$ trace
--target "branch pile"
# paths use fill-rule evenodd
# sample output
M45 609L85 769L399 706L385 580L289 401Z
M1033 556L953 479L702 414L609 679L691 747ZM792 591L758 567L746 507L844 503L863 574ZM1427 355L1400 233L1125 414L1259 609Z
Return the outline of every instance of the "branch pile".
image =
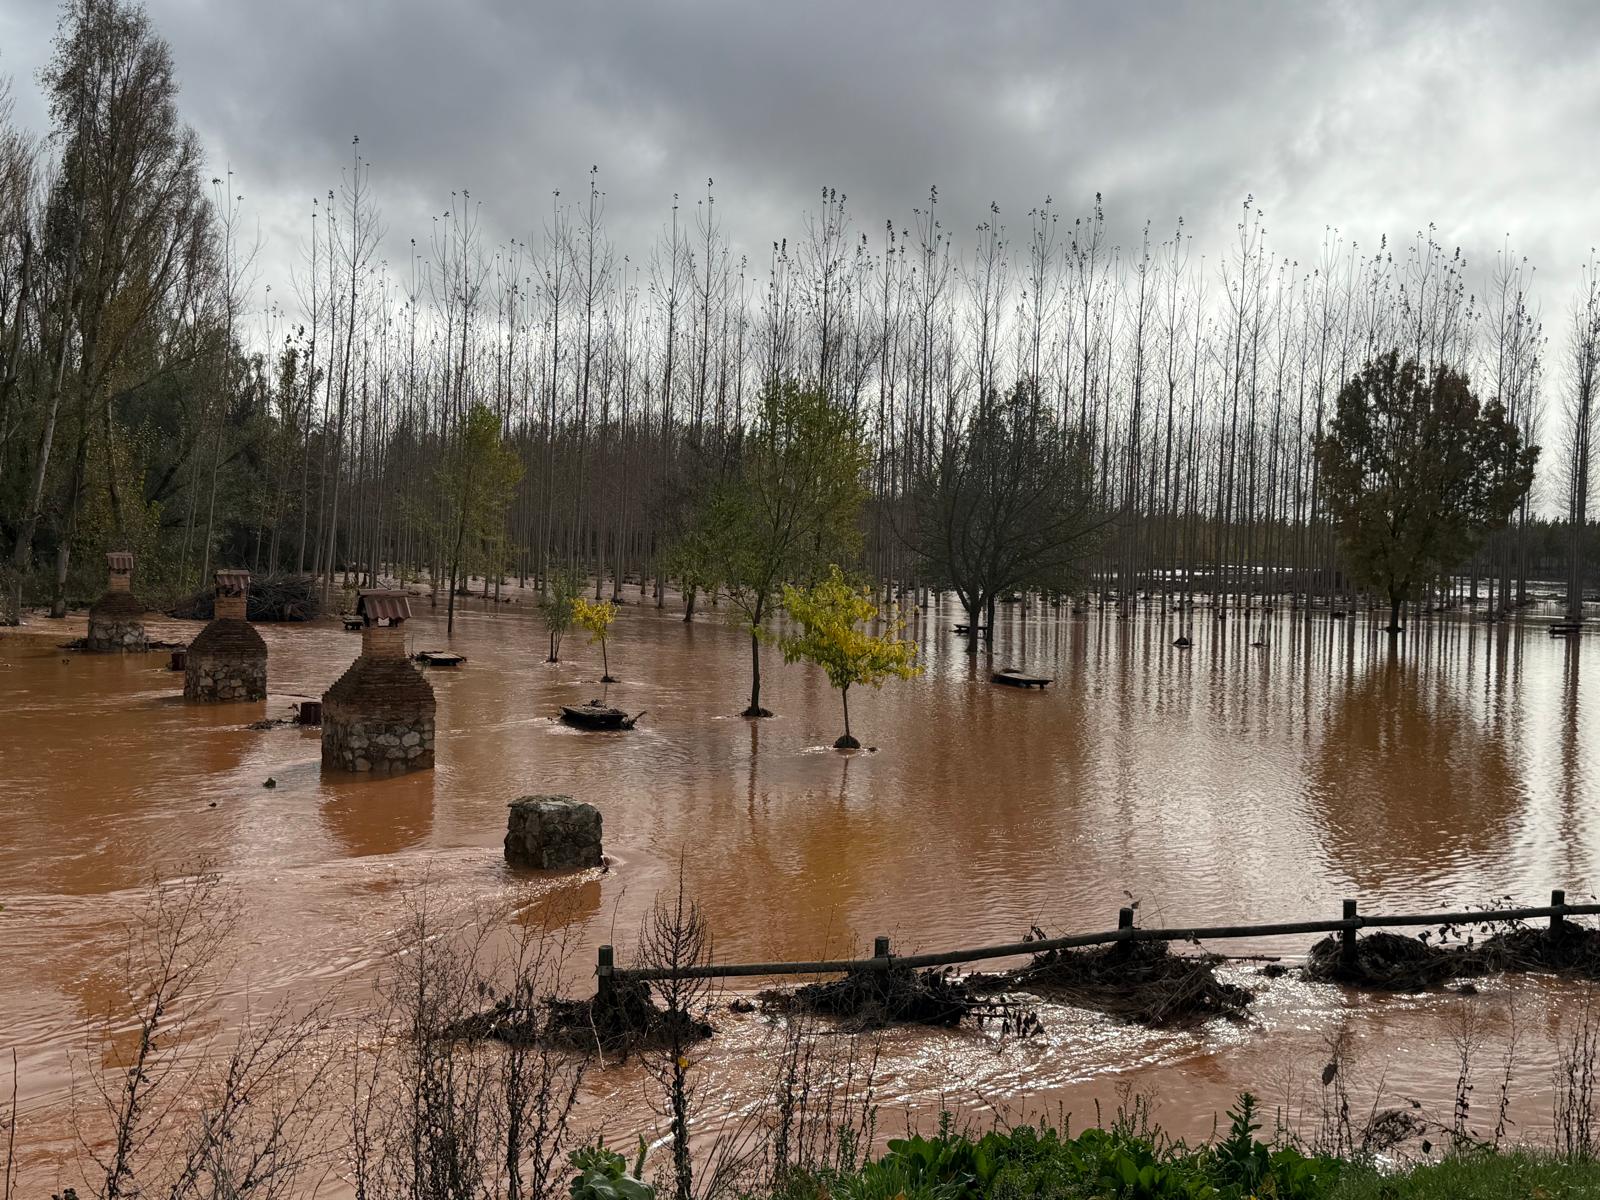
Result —
M315 583L311 576L280 573L272 573L253 577L250 582L247 603L247 619L252 622L295 622L311 620L320 614L321 606ZM173 618L210 621L214 615L214 592L208 589L194 593L167 612Z

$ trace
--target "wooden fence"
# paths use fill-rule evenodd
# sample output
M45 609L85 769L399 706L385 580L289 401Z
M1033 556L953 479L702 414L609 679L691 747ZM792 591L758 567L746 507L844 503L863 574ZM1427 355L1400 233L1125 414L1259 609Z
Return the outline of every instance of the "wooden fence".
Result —
M1355 899L1344 899L1342 916L1338 919L1287 921L1242 925L1136 928L1133 908L1120 908L1117 929L934 953L894 955L889 937L877 936L871 958L737 964L704 964L681 967L616 967L612 945L599 946L596 972L598 989L605 993L613 981L817 975L937 967L1101 945L1147 941L1195 941L1328 933L1340 933L1345 962L1354 963L1358 930L1472 924L1493 921L1549 919L1551 930L1558 929L1564 917L1600 914L1600 904L1566 904L1565 890L1554 890L1549 906L1412 914L1362 915Z

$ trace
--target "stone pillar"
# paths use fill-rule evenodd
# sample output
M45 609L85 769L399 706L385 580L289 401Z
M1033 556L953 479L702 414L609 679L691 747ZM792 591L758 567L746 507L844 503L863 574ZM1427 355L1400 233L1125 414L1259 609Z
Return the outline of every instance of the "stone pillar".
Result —
M504 857L510 865L545 870L575 870L603 866L601 813L593 805L579 802L569 796L531 795L518 798L509 804L508 829L504 841Z

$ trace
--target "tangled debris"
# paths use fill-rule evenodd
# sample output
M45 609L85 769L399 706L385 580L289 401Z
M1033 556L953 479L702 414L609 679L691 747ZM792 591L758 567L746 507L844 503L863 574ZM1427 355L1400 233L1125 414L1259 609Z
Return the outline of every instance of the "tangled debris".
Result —
M1019 988L1150 1026L1180 1025L1219 1016L1237 1018L1244 1016L1255 993L1218 978L1215 967L1225 959L1211 954L1187 955L1173 953L1165 941L1131 941L1084 949L1051 950L1034 956L1029 965L1000 975L973 977L977 986Z
M187 649L189 643L165 641L151 638L146 641L143 652L151 652L181 650ZM88 649L88 639L80 636L58 644L58 648L65 650L82 651Z
M505 996L488 1009L452 1023L447 1035L465 1040L494 1040L510 1045L531 1045L542 1042L581 1051L598 1049L606 1053L624 1054L676 1044L681 1045L709 1038L713 1032L711 1025L686 1013L658 1007L647 983L618 979L606 991L584 1001L550 997L532 1003Z
M1460 932L1450 927L1412 937L1379 930L1357 937L1355 963L1349 966L1343 961L1341 938L1329 936L1312 947L1304 973L1313 980L1400 991L1415 991L1494 973L1544 971L1600 981L1600 930L1565 919L1551 929L1509 922L1482 940L1473 935L1453 944L1448 940Z
M981 1027L998 1021L1003 1034L1027 1035L1041 1028L1036 1014L1007 999L987 999L979 995L969 979L956 976L950 969L917 971L903 966L885 969L853 971L838 979L803 985L794 989L770 989L757 994L763 1010L773 1013L803 1013L849 1019L867 1028L890 1024L916 1024L951 1028L970 1018Z
M315 618L321 611L321 603L314 580L310 576L281 573L267 573L252 577L250 582L247 603L247 620L252 622L305 621ZM210 620L214 617L214 590L208 589L193 594L177 603L168 613L172 618Z
M1550 929L1516 925L1492 936L1484 945L1483 951L1499 964L1496 969L1512 971L1549 971L1591 980L1600 980L1600 929L1563 919Z
M1030 1035L1043 1028L1032 1004L1040 997L1155 1027L1181 1026L1217 1017L1243 1018L1256 993L1217 976L1224 955L1174 952L1167 941L1128 940L1084 949L1059 949L1038 953L1023 967L999 973L959 975L951 968L919 970L899 965L853 971L835 979L757 993L760 1010L770 1014L810 1014L842 1019L860 1029L902 1023L951 1028L971 1020L981 1027L998 1023L1002 1034ZM1420 990L1499 972L1545 971L1600 981L1600 930L1568 920L1551 929L1514 922L1473 926L1471 931L1448 926L1413 937L1377 930L1358 937L1353 965L1344 963L1342 938L1326 937L1313 946L1303 972L1309 979L1400 991ZM513 1044L546 1044L621 1054L690 1043L713 1036L712 1026L688 1013L660 1007L646 982L616 978L604 992L588 1000L545 999L532 1003L504 1000L449 1027L448 1036ZM1409 1113L1384 1111L1376 1140L1409 1134ZM1261 976L1277 979L1287 969L1274 961L1260 969ZM740 997L728 1006L735 1013L753 1012L756 1006ZM1461 994L1475 994L1472 983L1460 983ZM1028 941L1047 937L1035 928Z
M1315 981L1344 983L1386 990L1411 991L1445 984L1452 979L1485 974L1490 968L1481 949L1476 946L1449 947L1432 945L1425 940L1378 930L1357 938L1354 962L1344 961L1342 937L1325 937L1312 947L1304 970L1307 977Z

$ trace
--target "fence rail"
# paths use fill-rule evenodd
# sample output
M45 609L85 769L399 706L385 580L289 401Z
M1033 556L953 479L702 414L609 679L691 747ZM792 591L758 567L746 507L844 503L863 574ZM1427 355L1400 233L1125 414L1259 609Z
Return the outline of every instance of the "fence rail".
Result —
M1341 954L1353 963L1358 930L1480 923L1486 921L1548 919L1554 931L1567 916L1600 915L1600 903L1566 904L1564 889L1552 891L1550 905L1487 910L1408 914L1361 915L1356 899L1345 899L1341 918L1237 925L1135 928L1133 908L1120 908L1117 929L941 952L894 955L889 937L877 936L871 958L737 964L702 964L680 967L616 967L612 945L599 946L596 973L599 989L604 992L613 981L818 975L945 966L1099 945L1152 941L1196 941L1339 932L1342 936Z

